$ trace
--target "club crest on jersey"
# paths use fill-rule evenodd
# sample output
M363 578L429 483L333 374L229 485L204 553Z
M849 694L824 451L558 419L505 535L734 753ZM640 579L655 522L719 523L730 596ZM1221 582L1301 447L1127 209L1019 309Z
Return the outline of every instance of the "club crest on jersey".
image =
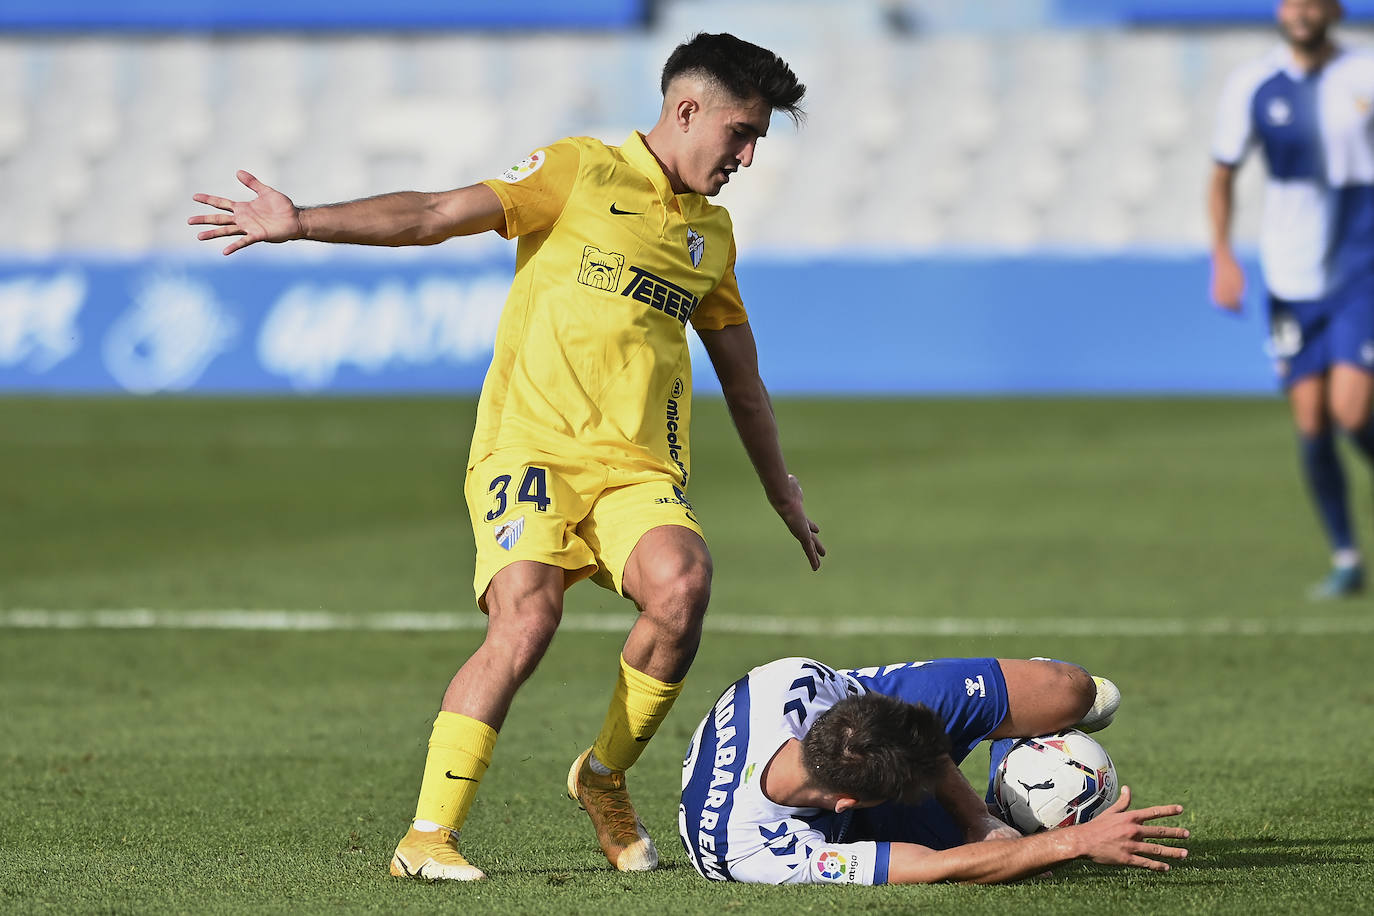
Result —
M1270 123L1276 126L1285 126L1291 122L1293 115L1290 103L1284 98L1278 97L1271 100L1267 106L1266 115Z
M529 156L505 170L499 178L508 183L517 183L540 169L547 157L546 152L541 149L536 151Z
M688 252L694 268L699 267L701 261L704 254L705 238L690 227L687 228L687 244Z
M619 288L622 269L624 264L624 256L614 252L604 252L593 246L589 245L584 247L583 255L577 282L600 290L614 292Z
M524 515L498 525L494 526L494 535L497 542L502 548L508 551L512 549L523 533L525 522Z

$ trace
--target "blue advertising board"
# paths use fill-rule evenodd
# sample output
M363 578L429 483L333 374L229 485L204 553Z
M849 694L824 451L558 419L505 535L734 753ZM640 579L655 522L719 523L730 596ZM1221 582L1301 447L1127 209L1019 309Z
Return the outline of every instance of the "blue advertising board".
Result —
M772 392L801 394L1250 393L1275 390L1262 348L1264 327L1257 307L1235 317L1206 304L1206 258L1198 257L937 257L895 260L742 261L738 276L759 345L761 371ZM317 393L476 392L483 381L513 264L503 256L483 262L422 261L387 265L384 259L305 263L257 259L250 253L225 262L87 261L0 262L0 391L76 393ZM692 334L698 390L719 390L698 342Z

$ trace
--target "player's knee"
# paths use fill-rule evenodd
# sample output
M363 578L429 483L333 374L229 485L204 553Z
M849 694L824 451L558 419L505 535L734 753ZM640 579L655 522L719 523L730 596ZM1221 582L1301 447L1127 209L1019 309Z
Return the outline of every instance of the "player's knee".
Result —
M1073 663L1043 658L1031 660L1037 665L1035 678L1028 682L1034 692L1044 698L1044 711L1048 717L1044 724L1055 728L1068 727L1077 722L1091 709L1096 697L1096 685L1091 676L1083 667Z
M1332 418L1340 432L1349 436L1361 432L1370 422L1370 415L1363 405L1356 405L1352 406L1332 404Z
M1070 722L1077 722L1092 708L1096 695L1096 684L1089 673L1082 667L1072 664L1062 664L1063 692L1069 711Z
M683 553L654 565L642 579L638 601L644 611L654 615L664 614L700 618L704 615L711 591L712 569L709 554Z

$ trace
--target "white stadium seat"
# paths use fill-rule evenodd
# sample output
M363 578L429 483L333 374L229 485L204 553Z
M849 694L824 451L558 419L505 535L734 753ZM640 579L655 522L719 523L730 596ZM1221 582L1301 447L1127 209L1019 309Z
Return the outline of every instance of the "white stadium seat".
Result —
M698 13L745 26L789 6L780 0L738 8L724 0L667 5L658 26L644 33L420 34L0 36L0 193L8 203L0 217L0 252L53 253L65 248L191 252L205 248L184 224L193 191L237 193L233 170L245 167L306 203L352 198L402 187L444 189L488 177L543 143L574 132L618 143L631 128L651 125L658 109L657 74L663 58ZM1203 202L1215 99L1229 70L1274 43L1271 30L899 33L884 29L879 3L857 3L843 16L833 5L806 0L808 9L777 21L776 46L810 87L807 124L798 131L780 117L759 150L759 167L738 177L721 199L733 209L743 245L778 252L857 250L923 252L949 247L1114 249L1131 245L1197 248L1207 242ZM92 205L127 207L129 229L116 239L73 214ZM1242 207L1236 225L1241 241L1252 240L1259 204ZM1241 172L1247 202L1263 170L1257 164Z

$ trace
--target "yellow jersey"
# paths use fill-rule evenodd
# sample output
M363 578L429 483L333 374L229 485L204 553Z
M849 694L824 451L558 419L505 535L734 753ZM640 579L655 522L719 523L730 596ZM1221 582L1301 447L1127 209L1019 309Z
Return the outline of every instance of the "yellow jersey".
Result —
M689 474L688 431L690 423L691 369L685 325L712 331L747 321L735 277L735 246L729 213L696 193L676 194L638 131L617 148L590 138L567 138L539 150L486 184L501 198L506 220L504 238L519 237L515 277L499 323L493 359L482 389L468 467L499 448L528 448L566 457L594 459L627 470L654 470L669 474L685 489Z

